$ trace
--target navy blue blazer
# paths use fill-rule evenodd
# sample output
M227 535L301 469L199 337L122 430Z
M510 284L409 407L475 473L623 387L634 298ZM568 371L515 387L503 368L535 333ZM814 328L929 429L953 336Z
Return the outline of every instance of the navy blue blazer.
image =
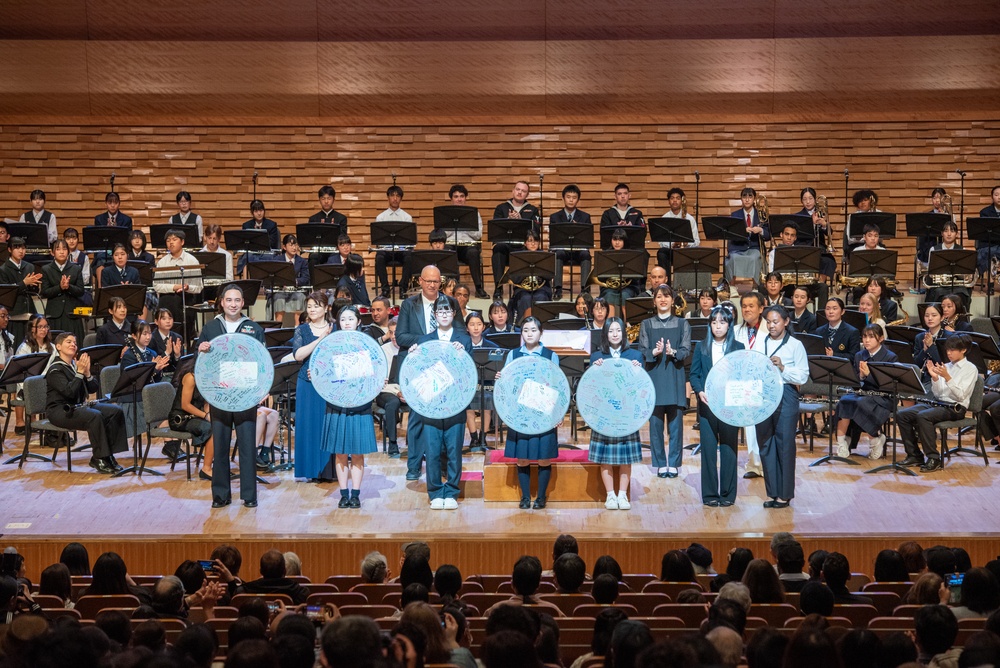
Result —
M422 294L418 294L410 297L403 301L397 320L396 339L400 350L399 355L402 361L405 357L407 350L413 345L420 342L420 338L426 335L426 324L422 301ZM457 317L453 326L465 334L465 326ZM459 312L457 301L449 297L450 301L455 312Z
M842 320L834 335L831 345L828 339L828 335L830 330L829 324L825 324L816 329L814 333L822 338L825 346L832 348L833 356L853 361L855 355L860 350L861 338L859 330L843 321Z
M300 256L295 256L293 264L295 276L296 284L298 286L308 285L310 280L308 260ZM287 262L284 252L280 252L273 255L260 258L252 258L251 262L263 261L282 262Z
M591 217L589 213L577 209L574 213L573 223L586 224L592 224ZM565 223L570 222L563 207L551 215L550 214L549 223Z
M854 363L855 372L860 375L859 363L863 361L866 362L870 361L883 363L897 363L899 360L895 353L894 353L884 346L882 346L876 355L872 356L865 348L855 354ZM867 390L879 390L881 389L872 376L868 376L862 383L862 389Z
M758 226L762 227L763 231L762 235L755 234L751 234L748 241L729 241L728 246L729 255L735 252L742 252L752 248L758 249L761 235L764 241L768 241L772 238L768 224L761 224L756 209L753 209L752 220L753 226ZM743 209L741 208L731 212L731 217L746 221Z
M140 275L136 268L128 266L124 267L124 276L117 266L113 265L105 265L104 269L101 275L101 283L102 287L127 284L140 284Z
M457 322L452 326L451 337L451 341L461 343L467 353L471 354L472 348L472 341L465 331L457 330ZM419 344L440 340L437 332L431 332L420 337L417 342ZM400 352L402 353L402 348Z
M115 215L115 227L122 227L131 230L133 227L133 222L131 217L120 211ZM109 226L109 222L110 216L108 212L104 212L95 216L94 221L94 226Z
M914 364L921 368L921 376L925 379L930 378L924 367L928 359L932 360L936 363L943 363L935 343L925 350L923 346L923 338L927 330L924 330L914 341L914 351L913 349ZM941 328L938 338L946 338L954 335L958 332L950 332Z
M795 332L800 333L808 333L812 334L816 328L816 324L817 320L815 315L807 307L800 318L796 318L793 310L790 311L791 321L795 328Z
M621 351L620 358L628 360L637 361L643 364L644 360L642 353L638 350L626 347L625 349ZM592 352L590 356L590 362L591 366L597 359L612 359L613 355L609 353L604 353L599 349ZM624 344L628 342L623 342Z
M261 229L268 233L270 247L273 249L280 249L281 247L278 223L266 217L261 222ZM244 222L242 225L242 230L252 230L256 229L256 221L252 219Z
M697 393L703 392L705 388L705 384L708 374L711 370L713 365L711 345L706 346L704 340L696 342L690 372L689 381L693 390ZM734 340L726 351L726 354L734 351L746 349L743 343Z

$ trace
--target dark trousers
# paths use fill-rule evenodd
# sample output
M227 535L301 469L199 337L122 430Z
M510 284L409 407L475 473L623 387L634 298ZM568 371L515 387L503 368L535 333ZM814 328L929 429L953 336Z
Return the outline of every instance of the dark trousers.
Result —
M230 463L230 448L233 428L236 430L236 444L239 456L240 482L240 498L245 501L255 501L257 497L255 461L256 449L256 407L241 412L231 412L212 407L211 410L213 439L215 452L212 473L212 488L213 498L227 500L231 498Z
M388 295L391 288L391 284L388 276L387 267L392 266L403 267L406 260L407 253L403 251L377 251L375 258L375 275L378 283L377 288L380 294Z
M425 438L423 433L424 427L423 418L411 409L409 412L406 437L407 443L407 476L411 478L420 476L421 466L425 453Z
M48 419L56 426L68 429L83 430L87 432L93 451L93 456L102 459L128 450L124 413L118 405L107 403L97 403L90 407L78 407L69 412L59 409L47 414Z
M948 407L917 404L898 411L897 420L906 455L921 458L925 456L931 459L939 459L941 455L938 449L936 423L961 419L965 414L965 410L957 411ZM919 445L923 446L922 453Z
M503 275L509 265L509 257L512 251L522 250L523 246L519 244L498 243L493 246L491 261L494 280L495 290L499 289Z
M668 283L672 274L672 268L673 248L659 248L656 255L657 261L657 265L663 268L666 272Z
M563 286L563 267L567 264L577 264L580 268L580 275L577 285L582 285L591 272L591 255L589 251L585 250L572 251L568 250L555 250L555 275L553 283L555 289L561 290Z
M669 405L659 405L655 407L649 422L650 432L650 448L652 464L655 468L667 467L680 467L682 462L683 444L683 421L684 407ZM669 433L669 464L664 443L664 426L666 422Z
M738 429L719 420L706 404L700 403L699 410L702 500L706 502L714 500L735 502L737 493L737 449Z
M376 398L376 404L384 410L384 423L385 435L390 443L396 444L397 440L397 421L398 411L402 402L395 394L387 392L382 392Z
M795 386L785 384L781 401L776 411L763 422L756 425L756 434L759 445L767 497L789 500L794 497L796 446L795 438L800 396Z
M978 426L983 436L984 440L991 441L1000 435L1000 393L996 392L988 392L984 395L983 404L983 409L980 413Z
M458 415L445 419L430 419L422 416L422 435L427 462L426 480L428 495L431 500L438 498L457 498L459 494L459 484L462 468L462 448L465 430L465 415L464 411ZM442 484L442 457L446 458L446 481Z
M474 286L477 291L483 289L483 276L480 245L473 245L471 246L445 246L448 248L456 251L459 262L468 266Z

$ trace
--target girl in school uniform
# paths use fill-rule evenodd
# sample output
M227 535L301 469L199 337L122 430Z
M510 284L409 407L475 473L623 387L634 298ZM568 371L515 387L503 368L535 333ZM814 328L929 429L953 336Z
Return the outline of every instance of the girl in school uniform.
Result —
M361 406L350 408L338 407L327 404L321 443L324 451L335 454L335 469L341 497L337 508L361 508L360 492L364 471L364 456L377 451L371 401ZM361 321L360 312L356 306L348 305L341 308L338 314L339 329L343 331L357 331Z
M557 429L555 428L540 434L522 434L512 429L508 429L504 455L517 460L519 486L521 491L520 509L542 509L546 507L547 490L551 475L551 459L558 457L558 446ZM522 347L508 351L505 364L509 364L523 356L534 355L540 356L559 364L559 356L541 343L542 325L536 317L528 317L521 323ZM533 460L538 462L538 492L533 505L530 499L530 464ZM497 380L502 376L498 373Z
M847 458L851 453L851 443L856 443L861 431L868 433L870 446L869 459L880 459L883 453L886 436L880 431L891 415L892 404L889 398L878 396L865 396L849 393L841 397L836 408L835 417L837 428L837 456ZM880 362L895 363L898 359L896 355L882 345L884 338L883 330L878 324L869 323L862 332L862 350L855 355L854 364L855 370L862 383L862 390L880 390L879 386L871 377L867 362Z
M632 465L641 462L642 458L640 437L638 432L621 437L610 437L592 430L588 459L599 464L601 477L607 494L605 508L609 510L629 510L631 506L628 496ZM642 355L639 351L630 349L624 339L625 326L621 318L613 317L607 320L602 330L600 349L591 353L590 362L591 366L601 366L606 359L622 359L631 360L632 364L637 367L642 365ZM613 466L619 466L619 492L615 492Z
M737 491L737 450L738 428L721 422L712 410L705 392L705 384L712 367L728 353L746 348L742 343L735 341L733 327L734 318L731 311L723 307L714 307L710 315L710 329L704 340L698 343L693 354L690 378L692 388L700 398L698 414L701 442L701 483L703 504L712 507L720 506L729 507L734 505Z

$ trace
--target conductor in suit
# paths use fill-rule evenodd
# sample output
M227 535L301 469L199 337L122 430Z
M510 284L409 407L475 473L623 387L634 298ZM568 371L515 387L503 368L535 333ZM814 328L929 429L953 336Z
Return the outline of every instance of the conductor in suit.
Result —
M589 213L579 210L577 206L582 193L577 185L571 184L563 188L562 197L565 207L550 215L549 222L558 224L575 223L586 225L592 225L591 217ZM588 249L570 251L563 249L555 250L555 262L554 299L558 300L562 298L562 287L563 267L566 262L579 264L581 277L589 276L591 269L591 255Z
M401 365L405 359L408 349L415 344L424 336L436 330L436 317L434 313L434 305L440 293L441 277L439 269L431 264L423 268L419 277L420 293L406 299L402 304L397 318L396 341L400 349L399 356ZM421 450L417 436L421 428L420 418L412 409L409 413L407 428L407 480L419 480L421 463L424 454ZM465 326L461 319L456 319L454 326L458 333L465 334ZM458 306L456 301L449 297L457 314Z
M856 354L860 351L861 338L860 333L856 328L841 320L846 306L840 298L832 297L826 302L825 313L828 322L816 329L815 334L823 339L826 350L826 355L842 358L853 362Z
M73 310L82 305L81 298L85 291L82 276L82 266L69 261L69 247L63 239L57 239L51 246L53 261L45 266L42 270L41 296L47 299L45 314L52 328L73 333L78 341L82 341L84 336L82 321L72 316Z

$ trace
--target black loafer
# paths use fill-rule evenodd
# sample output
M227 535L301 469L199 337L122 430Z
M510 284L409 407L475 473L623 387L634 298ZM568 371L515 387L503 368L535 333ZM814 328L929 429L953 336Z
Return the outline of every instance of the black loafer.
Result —
M776 509L780 509L789 507L791 501L779 501L775 500L770 508Z
M338 508L347 508L349 505L349 499L348 497L344 497L342 496L339 501L338 504Z
M243 503L244 507L249 508L255 508L259 505L256 499L252 499L254 500L245 500Z
M519 504L519 509L529 509L531 506L531 500L527 497L522 497Z
M720 501L716 500L711 500L704 502L703 505L710 507L719 507L720 505Z
M667 478L669 475L667 471L658 471L656 475L657 475L658 478Z
M761 475L753 471L747 471L743 476L744 479L752 479L759 478L762 476Z
M925 464L920 467L920 472L925 473L937 471L943 469L943 464L941 459L937 458L929 458Z
M676 471L669 471L669 469L666 473L666 477L672 479L677 478L680 472Z
M361 507L360 497L351 497L347 506L352 509L357 509Z
M763 507L769 509L774 508L776 503L776 499L773 499L766 501L763 503Z
M546 506L546 497L538 497L534 502L532 508L535 509L544 509Z
M908 456L899 464L904 467L923 466L924 464L924 460L915 456Z
M227 506L231 504L231 499L227 499L213 498L212 508L221 508Z
M114 473L114 469L103 459L92 457L89 462L89 466L93 468L98 472L102 474L110 474Z
M720 507L731 507L735 504L734 503L733 501L725 500L721 500L719 503Z

